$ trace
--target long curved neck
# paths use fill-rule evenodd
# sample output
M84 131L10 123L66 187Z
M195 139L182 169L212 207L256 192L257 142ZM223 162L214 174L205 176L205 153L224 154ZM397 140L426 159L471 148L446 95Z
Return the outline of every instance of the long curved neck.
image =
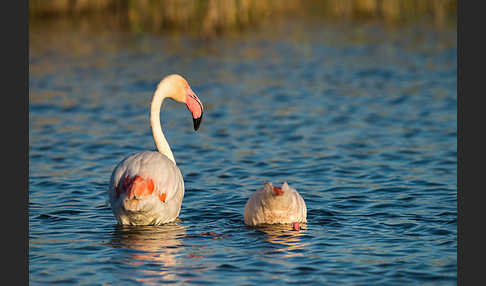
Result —
M154 94L151 104L150 116L150 120L154 141L159 152L167 157L176 164L173 154L169 145L163 133L160 121L160 112L162 105L163 101L167 96L165 93L163 88L158 88Z

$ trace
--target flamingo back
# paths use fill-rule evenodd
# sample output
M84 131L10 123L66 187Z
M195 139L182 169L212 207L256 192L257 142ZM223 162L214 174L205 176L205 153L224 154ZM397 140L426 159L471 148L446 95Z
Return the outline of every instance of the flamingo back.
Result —
M179 169L171 160L161 153L152 151L145 151L132 154L119 163L113 172L110 180L109 193L109 199L112 210L117 220L120 224L143 225L156 225L174 221L179 214L184 194L184 183L182 175ZM131 186L133 190L133 184L137 184L135 193L126 191Z

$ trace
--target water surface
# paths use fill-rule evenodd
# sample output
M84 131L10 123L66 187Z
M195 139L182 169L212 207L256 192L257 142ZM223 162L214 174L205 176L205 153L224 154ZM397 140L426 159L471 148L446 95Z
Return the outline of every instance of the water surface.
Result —
M108 30L30 27L29 115L29 279L31 284L129 285L146 284L247 285L264 283L305 285L309 284L378 285L456 285L457 269L456 92L456 29L437 30L424 24L388 29L378 24L360 25L341 25L287 22L267 29L207 40L181 36L134 34ZM168 73L179 73L185 76L206 107L199 132L192 131L192 118L183 105L168 101L164 103L161 118L164 130L185 180L186 192L178 223L156 227L118 227L106 201L106 193L111 172L119 161L133 152L155 149L148 119L151 96L159 80ZM261 187L264 180L279 184L286 180L300 192L307 204L309 220L305 230L295 232L283 227L251 228L243 224L243 206L254 190Z

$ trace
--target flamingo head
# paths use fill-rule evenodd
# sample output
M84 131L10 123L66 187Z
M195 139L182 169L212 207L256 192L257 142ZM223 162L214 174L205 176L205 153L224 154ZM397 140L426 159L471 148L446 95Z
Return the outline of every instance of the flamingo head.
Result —
M203 105L201 101L191 88L186 80L182 76L175 74L171 74L173 75L166 76L161 82L158 87L160 90L162 86L168 97L178 102L185 103L187 108L191 113L193 118L194 130L198 130L200 124L202 119L203 113Z

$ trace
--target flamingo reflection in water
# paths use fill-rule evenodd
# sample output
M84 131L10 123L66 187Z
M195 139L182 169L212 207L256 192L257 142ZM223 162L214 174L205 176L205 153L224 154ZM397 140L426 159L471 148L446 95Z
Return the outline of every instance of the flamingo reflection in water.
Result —
M294 231L286 224L264 224L256 227L256 229L264 233L265 235L265 240L269 242L278 246L277 248L272 251L276 254L280 254L286 258L303 255L304 254L298 251L298 250L308 245L310 243L305 243L301 241L302 237L305 233L307 228L305 224L301 224L300 231Z
M129 275L130 278L143 283L159 283L165 280L172 280L176 278L174 271L167 271L180 264L184 253L182 241L186 236L186 227L174 223L158 226L123 226L117 225L115 230L114 237L111 242L111 245L116 248L123 248L137 251L129 252L129 256L120 261L124 264L132 266L135 271Z

